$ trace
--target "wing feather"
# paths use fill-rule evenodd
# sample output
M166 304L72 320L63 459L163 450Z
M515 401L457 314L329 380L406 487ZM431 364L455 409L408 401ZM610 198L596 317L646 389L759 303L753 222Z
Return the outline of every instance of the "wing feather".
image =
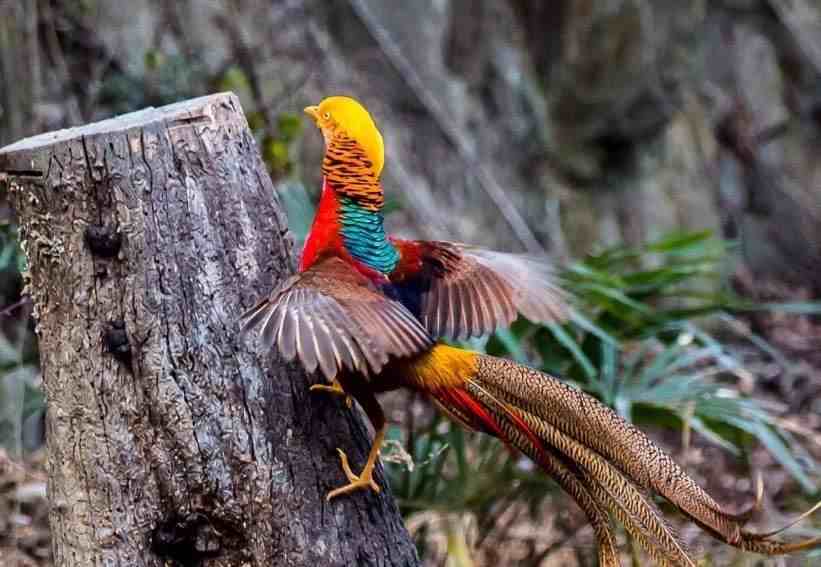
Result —
M506 282L499 278L484 278L482 280L486 286L490 294L488 300L494 308L494 322L499 326L508 324L517 318L517 310L512 300L512 291L510 287Z
M338 349L335 344L333 332L325 318L322 308L319 306L313 315L314 324L320 328L312 335L315 342L318 364L322 374L328 378L333 379L336 368L342 365L340 354Z
M351 338L356 340L360 347L364 357L371 369L380 368L387 362L387 356L382 349L387 347L382 333L383 329L377 328L376 321L373 313L367 305L363 304L350 305L350 315L352 315L355 321L358 321L361 328L368 329L369 336L365 338L361 336Z
M478 297L478 304L482 310L483 322L483 328L492 327L496 328L496 321L504 317L504 312L499 302L494 301L492 292L486 279L477 279L474 283Z
M409 354L414 354L420 350L428 348L427 338L429 337L420 335L416 330L419 325L419 322L408 310L404 309L395 311L395 315L398 319L398 321L408 338L408 344L415 345L414 352Z
M284 315L282 328L277 346L284 358L288 361L293 361L298 352L297 339L298 335L299 319L298 309L293 308L286 311Z
M488 328L496 328L492 321L488 321L486 326L482 313L484 307L482 298L477 286L477 279L470 279L466 281L469 300L469 311L471 315L471 326L468 327L468 333L472 336L477 336L483 334L483 329Z
M526 255L508 254L456 243L429 241L395 241L401 251L412 250L408 255L419 259L410 262L408 271L398 270L393 282L402 301L415 314L434 337L461 339L485 335L512 323L519 313L535 322L565 321L570 315L569 296L555 282L555 277L550 264L546 259Z
M243 332L261 327L261 340L267 345L278 350L286 361L298 358L308 372L319 370L331 379L341 370L346 369L360 373L367 377L377 374L392 357L407 357L428 349L434 342L424 327L401 303L386 296L367 278L341 259L330 258L315 264L309 269L288 279L267 298L255 305L241 317Z
M332 309L328 309L327 314L328 318L332 320L332 328L334 332L331 337L334 341L335 348L338 353L340 362L337 366L339 369L343 367L356 370L364 373L367 369L364 363L362 351L358 344L350 337L348 330L344 326L347 320L343 316Z
M273 314L268 307L268 303L267 298L259 302L246 313L245 317L247 317L241 328L241 335L245 335L250 330L256 327L264 320L268 319Z
M462 310L461 297L458 288L447 286L441 286L440 291L443 297L443 302L447 303L447 315L445 333L449 336L453 336L458 338L460 334L459 330L462 324Z
M441 290L434 287L430 292L430 298L431 302L435 307L427 312L423 311L426 319L431 318L436 322L432 329L435 336L441 336L447 334L449 311L451 307L444 296Z
M298 348L299 356L305 368L309 373L313 373L317 368L319 361L319 356L316 338L317 331L322 332L314 327L314 318L304 307L300 307L300 332L298 335Z

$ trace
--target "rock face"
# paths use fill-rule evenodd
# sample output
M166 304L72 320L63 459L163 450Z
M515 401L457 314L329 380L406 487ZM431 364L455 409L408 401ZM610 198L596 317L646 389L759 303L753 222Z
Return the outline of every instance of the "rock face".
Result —
M807 0L680 2L670 0L594 2L590 0L418 0L280 1L246 0L235 4L138 0L114 11L108 2L86 12L58 7L37 15L45 31L53 27L63 49L58 53L44 32L41 41L25 44L49 64L59 54L63 63L44 78L32 128L75 119L110 113L112 108L213 91L216 84L238 90L262 136L277 136L277 116L333 93L353 93L371 108L384 132L389 152L385 179L389 195L404 206L388 220L395 230L434 237L443 236L515 250L544 247L562 257L583 254L596 242L638 242L670 230L707 228L741 241L740 252L754 274L821 286L817 265L821 257L821 135L821 30L821 9ZM321 138L310 130L293 155L308 187L316 187ZM101 56L90 62L85 54L90 45ZM82 31L86 46L68 41Z

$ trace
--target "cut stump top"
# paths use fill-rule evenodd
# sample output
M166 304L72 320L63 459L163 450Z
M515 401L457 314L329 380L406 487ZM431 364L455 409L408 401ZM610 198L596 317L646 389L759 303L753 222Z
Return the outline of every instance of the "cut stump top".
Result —
M217 113L220 109L242 116L241 106L238 98L233 92L224 92L187 100L157 108L152 107L97 122L28 137L0 149L0 173L12 176L40 177L46 172L48 152L44 149L75 139L114 134L143 128L156 124L164 123L169 128L202 123L207 124L213 122Z

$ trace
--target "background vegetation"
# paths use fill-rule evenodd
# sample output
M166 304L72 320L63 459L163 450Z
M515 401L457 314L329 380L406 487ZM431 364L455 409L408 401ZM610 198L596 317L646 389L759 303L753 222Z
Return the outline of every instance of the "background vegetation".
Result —
M725 504L740 506L752 497L754 477L762 475L768 499L766 520L773 526L819 497L821 445L821 329L819 318L821 230L821 5L810 0L614 1L465 0L211 1L0 0L0 142L219 90L238 92L298 241L307 231L317 193L321 138L301 117L300 108L329 94L351 93L371 107L387 140L386 182L390 230L403 234L463 240L502 249L552 254L566 287L578 298L577 315L566 326L536 326L525 322L471 346L532 364L576 383L652 434ZM463 432L410 394L390 397L391 445L385 456L394 491L423 554L430 565L592 565L592 535L582 516L544 475L496 441ZM47 564L49 556L41 473L43 398L40 392L36 347L13 214L0 195L0 555L23 565ZM776 564L714 546L693 530L682 535L714 565L802 564L798 558Z

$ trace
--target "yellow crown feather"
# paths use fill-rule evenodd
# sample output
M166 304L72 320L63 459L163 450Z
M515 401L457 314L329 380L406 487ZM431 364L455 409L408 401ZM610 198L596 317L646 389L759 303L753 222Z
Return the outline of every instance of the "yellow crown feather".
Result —
M372 162L375 176L379 176L384 166L384 145L382 137L371 116L365 108L353 98L341 96L333 96L325 99L318 105L305 108L305 112L314 118L318 126L327 137L332 136L337 129L341 129L348 136L358 143Z

